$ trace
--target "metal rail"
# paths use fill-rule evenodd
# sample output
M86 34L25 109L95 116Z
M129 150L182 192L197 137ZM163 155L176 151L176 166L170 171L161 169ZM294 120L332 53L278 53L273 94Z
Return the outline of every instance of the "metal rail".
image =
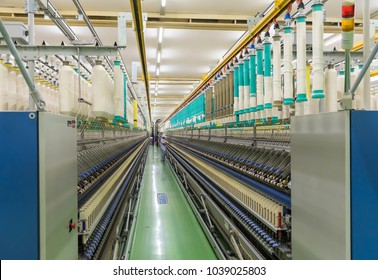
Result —
M140 58L142 67L144 83L145 83L146 92L150 122L152 124L151 104L150 100L149 79L148 67L146 57L146 53L144 35L144 31L142 11L141 0L130 0L130 2L136 34L136 38L137 40Z

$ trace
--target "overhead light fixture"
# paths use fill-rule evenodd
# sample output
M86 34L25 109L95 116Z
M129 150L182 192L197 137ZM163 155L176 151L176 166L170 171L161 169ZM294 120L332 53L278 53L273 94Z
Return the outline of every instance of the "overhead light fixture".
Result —
M159 76L160 72L160 70L159 65L156 70L156 75Z
M269 13L273 8L274 6L275 8L275 4L273 1L268 7L262 14L262 18L263 17Z
M155 97L157 97L157 91L155 91Z
M325 44L323 45L327 46L331 45L339 41L340 39L341 41L342 36L341 34L337 34L339 35L329 37L325 40Z
M163 38L164 28L162 27L159 28L158 40L161 45Z
M161 52L159 49L157 56L157 63L160 63L161 59Z
M164 8L166 5L166 0L162 0L161 2L161 6Z

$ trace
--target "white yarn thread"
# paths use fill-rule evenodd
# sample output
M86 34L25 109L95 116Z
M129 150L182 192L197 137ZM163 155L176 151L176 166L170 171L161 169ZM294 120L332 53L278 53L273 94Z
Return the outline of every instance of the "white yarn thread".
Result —
M323 39L324 31L324 16L323 11L315 11L312 13L313 21L313 27L312 25L313 33L312 31L313 37L313 91L320 90L324 91L324 64L323 53L324 43Z
M256 91L257 99L257 106L263 106L264 104L264 95L263 91L264 89L263 87L264 79L263 75L257 75Z
M276 105L281 103L282 102L282 98L281 77L281 54L280 37L279 36L275 37L274 36L273 45L273 101Z
M306 22L301 22L297 21L297 27L296 25L297 35L297 97L298 95L299 94L306 94L307 92L306 81Z
M284 65L284 99L293 98L293 63L292 65L293 57L292 51L293 45L293 36L292 32L288 33L284 33L284 57L283 61Z
M336 112L337 110L337 102L338 98L337 93L338 95L337 86L338 79L337 75L337 71L333 68L331 69L327 69L325 72L325 82L326 86L325 91L326 96L325 101L325 112Z

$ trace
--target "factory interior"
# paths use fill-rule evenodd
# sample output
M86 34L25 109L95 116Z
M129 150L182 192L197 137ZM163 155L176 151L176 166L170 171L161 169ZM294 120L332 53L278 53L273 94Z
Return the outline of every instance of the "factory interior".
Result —
M0 0L0 199L0 260L378 260L378 173L375 169L378 165L378 118L378 0L239 0L235 1L201 0Z

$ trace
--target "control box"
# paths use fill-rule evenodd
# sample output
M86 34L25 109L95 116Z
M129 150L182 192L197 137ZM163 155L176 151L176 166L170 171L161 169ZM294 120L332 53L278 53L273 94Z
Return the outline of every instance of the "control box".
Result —
M1 157L0 180L0 259L61 259L78 259L78 238L76 229L77 215L77 192L76 188L77 168L77 141L76 118L43 112L0 112L0 151Z

